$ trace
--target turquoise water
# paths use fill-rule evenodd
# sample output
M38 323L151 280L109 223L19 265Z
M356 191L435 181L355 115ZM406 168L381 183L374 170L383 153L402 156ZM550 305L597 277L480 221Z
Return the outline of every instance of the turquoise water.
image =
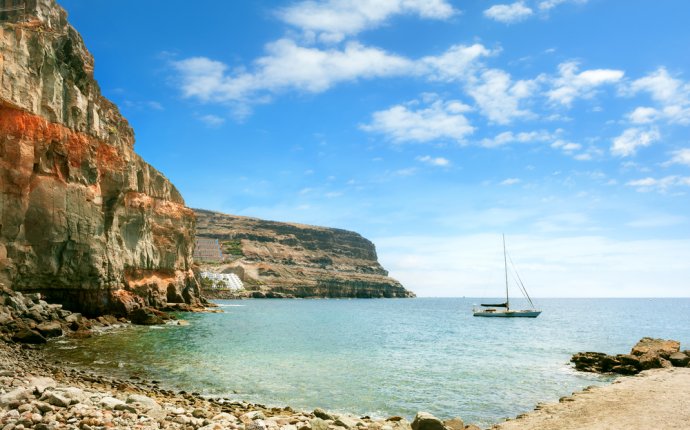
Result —
M608 382L609 378L574 371L568 363L571 354L581 351L626 352L643 336L679 339L683 348L690 348L690 299L550 299L537 302L544 311L538 319L488 319L471 317L471 308L478 299L418 299L342 300L268 300L220 301L224 314L182 314L191 325L156 328L133 327L89 339L58 344L52 351L56 359L95 367L113 374L142 376L163 381L166 386L272 405L286 405L310 410L317 406L336 411L375 416L403 415L409 418L422 409L443 418L460 416L467 421L485 425L532 409L537 402L551 401L589 385Z

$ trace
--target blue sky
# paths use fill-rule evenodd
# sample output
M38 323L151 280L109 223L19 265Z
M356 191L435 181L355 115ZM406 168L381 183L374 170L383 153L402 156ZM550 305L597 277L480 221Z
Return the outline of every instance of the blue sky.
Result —
M518 2L439 0L207 1L196 4L176 0L122 1L61 0L96 59L96 76L105 95L117 103L136 131L136 151L177 185L190 206L236 214L356 230L376 243L382 263L409 288L424 296L490 296L501 281L500 233L505 232L515 261L532 294L547 297L600 296L690 296L690 29L687 25L690 8L688 1L523 0Z

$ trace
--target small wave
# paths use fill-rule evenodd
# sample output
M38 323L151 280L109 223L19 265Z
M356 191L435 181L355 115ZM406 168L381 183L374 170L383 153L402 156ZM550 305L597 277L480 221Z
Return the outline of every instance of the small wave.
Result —
M221 307L244 307L247 305L237 304L219 304L216 306Z

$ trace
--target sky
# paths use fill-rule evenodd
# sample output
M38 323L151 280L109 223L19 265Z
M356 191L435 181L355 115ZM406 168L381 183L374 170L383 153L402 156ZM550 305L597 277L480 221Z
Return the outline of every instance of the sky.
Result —
M116 102L136 131L136 151L177 185L189 206L260 218L355 230L375 243L381 263L397 279L420 296L493 296L502 292L503 262L501 234L505 233L510 254L532 296L541 297L690 297L690 34L690 1L530 0L511 2L488 0L252 0L191 2L176 0L59 0L96 59L95 74L105 96Z

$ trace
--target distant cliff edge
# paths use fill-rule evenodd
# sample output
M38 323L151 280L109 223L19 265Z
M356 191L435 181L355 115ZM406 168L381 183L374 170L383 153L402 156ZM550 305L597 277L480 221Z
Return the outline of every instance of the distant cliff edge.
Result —
M230 215L204 210L195 209L197 220L197 236L217 239L225 257L225 262L201 264L208 270L224 273L235 273L242 279L246 287L268 297L284 295L299 297L350 297L367 298L390 297L414 297L414 293L405 289L399 282L388 276L388 272L379 264L374 244L357 233L345 230L289 223L284 223Z
M43 293L51 300L88 314L113 313L124 314L140 306L163 307L170 303L195 304L199 302L199 290L192 268L194 214L185 204L177 189L159 172L134 153L134 133L116 106L102 96L93 75L94 61L77 31L68 24L66 12L52 0L16 0L0 11L0 283L17 290Z

